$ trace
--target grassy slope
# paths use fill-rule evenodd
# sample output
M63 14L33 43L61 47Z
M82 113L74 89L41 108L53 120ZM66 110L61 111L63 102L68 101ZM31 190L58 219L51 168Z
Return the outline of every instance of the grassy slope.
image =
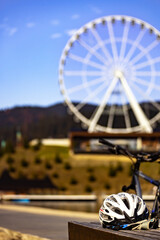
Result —
M10 173L13 177L18 178L24 176L28 178L42 178L47 175L49 176L54 183L58 187L57 191L46 190L46 191L42 193L85 194L91 193L102 194L102 193L106 194L115 193L121 191L121 187L130 183L131 178L130 174L130 168L131 164L122 157L117 158L117 156L88 156L75 156L69 153L69 149L65 147L51 147L41 146L41 148L36 151L31 148L27 149L20 147L17 148L15 154L7 154L3 155L0 159L0 175L4 169L8 169ZM143 164L141 169L149 175L154 177L158 179L160 174L160 166L155 163L147 164ZM143 193L147 194L152 192L152 186L146 182L142 181ZM33 193L41 193L40 188ZM12 158L12 160L8 159Z

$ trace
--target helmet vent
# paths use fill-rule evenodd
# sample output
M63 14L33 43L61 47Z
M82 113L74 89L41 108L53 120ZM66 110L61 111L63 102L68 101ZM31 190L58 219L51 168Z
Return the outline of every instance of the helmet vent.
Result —
M117 204L117 199L113 196L109 199L112 201L116 202Z
M111 203L107 202L106 201L106 206L110 208L112 205Z
M123 215L122 211L118 208L116 208L115 207L114 212L118 214Z
M137 204L137 210L138 212L141 208L142 204L143 203L139 202Z
M122 200L128 209L130 208L130 205L126 198L122 199Z

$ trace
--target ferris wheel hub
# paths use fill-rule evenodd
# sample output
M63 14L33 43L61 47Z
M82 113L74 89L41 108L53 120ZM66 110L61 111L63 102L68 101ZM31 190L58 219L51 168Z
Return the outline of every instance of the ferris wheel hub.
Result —
M124 77L124 73L120 70L116 70L114 74L115 77L119 79L123 78Z

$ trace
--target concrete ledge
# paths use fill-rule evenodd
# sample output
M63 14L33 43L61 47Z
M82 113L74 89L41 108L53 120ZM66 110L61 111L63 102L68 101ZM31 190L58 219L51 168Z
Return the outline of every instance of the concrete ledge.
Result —
M24 233L17 232L10 230L9 230L5 228L1 228L0 226L0 240L50 240L46 238L40 238L40 237L27 234L22 234Z
M69 240L105 240L103 239L112 240L135 240L135 239L139 240L143 240L160 239L160 230L157 229L153 230L124 230L118 231L107 229L102 228L99 222L83 223L85 222L69 222L68 224L68 228Z
M12 200L10 201L20 200L37 201L95 201L97 200L97 196L95 195L36 195L18 194L4 194L0 195L0 200L3 201Z

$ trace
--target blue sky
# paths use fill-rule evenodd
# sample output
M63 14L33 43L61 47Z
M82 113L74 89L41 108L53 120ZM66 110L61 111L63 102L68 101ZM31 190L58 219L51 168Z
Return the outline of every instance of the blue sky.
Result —
M90 21L103 16L114 15L127 15L139 18L149 23L160 31L160 0L98 0L83 0L79 1L65 0L0 0L0 81L1 85L0 90L0 109L10 108L16 106L34 105L43 106L48 106L59 102L63 102L63 96L61 95L58 80L58 68L61 55L63 50L73 31L77 30L85 24Z

